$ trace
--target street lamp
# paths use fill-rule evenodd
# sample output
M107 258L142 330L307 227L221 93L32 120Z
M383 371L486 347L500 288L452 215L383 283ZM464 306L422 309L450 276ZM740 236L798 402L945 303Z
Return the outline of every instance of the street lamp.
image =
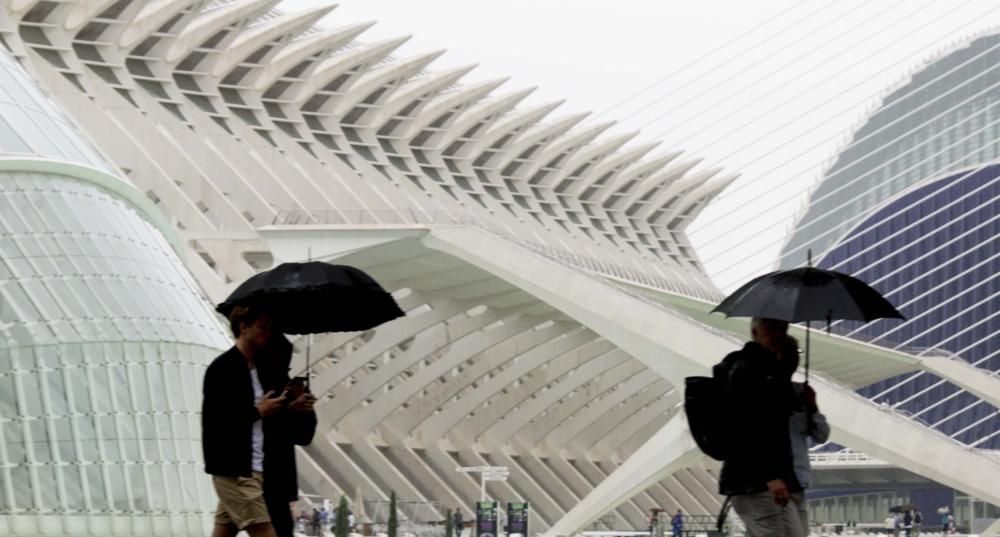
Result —
M455 471L469 473L480 473L480 486L481 496L480 501L485 501L487 498L485 485L487 481L506 481L509 475L508 468L503 466L477 466L473 467L457 467Z

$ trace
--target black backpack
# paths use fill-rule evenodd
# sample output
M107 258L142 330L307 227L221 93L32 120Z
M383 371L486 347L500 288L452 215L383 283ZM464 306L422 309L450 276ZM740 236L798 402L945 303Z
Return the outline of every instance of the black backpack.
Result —
M690 431L699 448L707 455L716 460L725 461L731 453L733 446L732 440L733 426L730 422L732 413L728 400L727 391L728 374L731 364L729 360L725 360L713 368L713 377L694 376L685 378L684 407Z

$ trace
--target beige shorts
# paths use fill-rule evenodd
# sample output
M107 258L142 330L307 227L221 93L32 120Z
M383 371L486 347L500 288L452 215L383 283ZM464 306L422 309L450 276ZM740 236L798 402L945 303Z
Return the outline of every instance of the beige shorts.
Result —
M263 495L263 483L262 474L258 472L253 472L252 477L239 477L213 476L213 484L219 499L219 504L215 516L215 524L228 525L233 524L241 531L254 524L270 522L269 516Z

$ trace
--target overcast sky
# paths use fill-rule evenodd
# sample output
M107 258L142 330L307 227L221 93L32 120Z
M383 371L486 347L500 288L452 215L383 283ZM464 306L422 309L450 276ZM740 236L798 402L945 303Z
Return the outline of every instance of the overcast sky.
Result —
M379 22L361 37L364 42L407 35L413 38L393 55L403 57L438 50L448 50L430 69L478 63L466 82L510 76L502 91L538 86L526 103L566 100L549 118L582 111L594 111L591 121L621 120L611 133L642 129L633 143L664 142L654 152L680 148L692 157L704 157L703 168L719 166L742 175L688 230L709 273L725 290L771 268L783 239L823 169L886 90L936 54L978 31L1000 24L1000 3L993 0L720 0L677 1L673 0L562 1L550 0L343 0L321 25L332 27L364 21ZM291 11L325 3L312 0L285 0L278 8Z

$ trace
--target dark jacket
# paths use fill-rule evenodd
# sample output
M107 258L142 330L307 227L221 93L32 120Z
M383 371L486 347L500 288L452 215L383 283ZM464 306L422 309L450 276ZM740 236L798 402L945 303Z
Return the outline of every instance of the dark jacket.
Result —
M261 417L255 406L250 370L242 353L234 346L214 360L207 369L203 388L202 427L203 449L206 473L222 476L251 476L252 424ZM310 444L316 428L316 413L301 413L285 410L263 419L264 447L264 488L267 495L292 501L297 499L298 490L294 446ZM281 391L289 380L288 371L291 355L290 343L281 338L288 346L287 350L266 349L255 362L263 391Z
M264 494L272 499L287 503L298 499L297 473L295 451L295 445L310 445L316 429L317 421L315 412L303 413L284 409L276 415L264 418L263 426L264 438ZM273 390L280 393L285 387L290 379L288 374L292 350L291 343L281 336L267 352L265 357L256 363L262 386L265 392Z
M219 476L238 476L249 477L251 473L251 449L253 424L261 417L254 404L254 395L250 372L243 354L234 346L214 360L206 370L203 386L202 427L202 442L206 473Z
M741 350L731 353L717 367L725 371L723 378L727 378L727 406L733 412L729 421L733 428L733 437L738 446L734 453L723 463L719 483L720 493L724 495L755 493L767 491L767 482L774 479L782 479L791 493L803 490L795 478L789 431L789 419L796 400L788 373L780 366L774 354L755 342L748 342Z

